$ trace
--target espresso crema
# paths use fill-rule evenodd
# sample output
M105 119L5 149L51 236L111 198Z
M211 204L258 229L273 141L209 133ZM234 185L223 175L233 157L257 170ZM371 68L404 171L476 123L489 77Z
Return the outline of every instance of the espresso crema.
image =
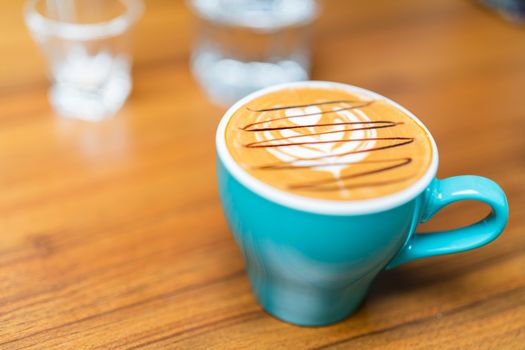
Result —
M430 166L432 155L432 146L426 131L414 120L404 112L383 98L363 92L352 92L334 87L316 87L308 85L273 91L253 99L233 112L225 131L226 146L234 161L253 177L271 186L292 194L313 198L345 201L371 199L396 193L412 185L422 177Z

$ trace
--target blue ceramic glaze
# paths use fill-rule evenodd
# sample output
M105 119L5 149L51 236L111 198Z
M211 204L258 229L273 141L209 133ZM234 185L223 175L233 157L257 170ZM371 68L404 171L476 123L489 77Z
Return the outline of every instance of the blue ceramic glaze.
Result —
M313 205L304 206L301 199L287 198L283 192L270 196L272 190L254 181L228 158L222 139L228 112L217 132L217 171L219 192L226 218L245 259L247 272L257 299L264 309L278 318L291 323L307 326L325 325L339 321L350 315L362 302L372 281L382 271L419 258L459 252L479 247L492 241L504 230L508 216L507 201L501 188L491 180L476 176L459 176L442 180L432 179L437 168L437 150L433 141L435 160L421 186L406 190L408 194L396 196L387 206L379 200L373 203L377 210L361 210L358 204L345 202L341 206L353 204L346 212L335 207L317 208ZM491 206L491 214L486 218L468 227L421 235L415 233L417 224L429 220L440 208L460 200L478 200ZM304 198L304 202L323 204L319 201ZM237 105L247 102L242 99Z
M298 325L313 326L330 324L347 317L360 305L371 283L380 271L417 258L457 252L472 249L490 242L500 234L506 223L508 211L504 194L496 184L488 179L472 176L465 176L443 180L434 180L429 188L411 201L387 211L366 215L324 215L296 210L270 201L256 194L236 180L226 169L219 158L217 166L220 196L225 214L234 236L244 255L247 271L255 294L262 307L271 314L281 319ZM426 220L444 205L462 199L475 199L488 203L493 209L491 216L471 226L442 233L414 235L417 223Z

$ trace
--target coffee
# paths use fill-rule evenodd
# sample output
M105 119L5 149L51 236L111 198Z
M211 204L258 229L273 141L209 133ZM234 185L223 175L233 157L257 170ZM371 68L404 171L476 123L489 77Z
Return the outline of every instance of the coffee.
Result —
M398 192L412 185L424 175L430 165L432 157L432 147L427 133L414 119L385 99L359 90L349 91L333 86L305 86L292 87L270 92L252 99L233 112L225 131L226 146L234 161L255 178L269 185L292 194L314 198L334 200L359 200L376 198Z

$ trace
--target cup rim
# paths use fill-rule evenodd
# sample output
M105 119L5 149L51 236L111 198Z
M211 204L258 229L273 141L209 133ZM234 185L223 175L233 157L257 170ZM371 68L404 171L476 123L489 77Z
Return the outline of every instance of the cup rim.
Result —
M408 202L424 191L436 175L439 155L435 141L428 129L415 115L399 104L379 94L366 89L342 83L323 81L302 81L276 85L256 91L238 101L227 110L219 123L216 134L216 148L218 156L231 175L242 184L260 196L280 205L301 211L326 215L355 215L370 214L387 210L397 207ZM430 141L432 150L432 158L431 163L423 176L412 185L398 192L372 199L343 201L313 198L291 194L265 183L251 175L235 162L226 145L225 133L227 125L231 117L241 106L262 95L272 92L298 86L342 89L352 93L367 94L377 99L383 99L409 116L426 132Z
M48 18L36 10L37 3L44 0L28 0L24 8L24 15L26 23L31 31L39 35L44 34L54 36L68 40L75 40L82 41L93 40L117 36L123 33L127 30L139 19L143 12L144 8L144 3L140 0L119 0L126 8L123 13L107 21L80 24L76 23L62 22L58 20Z

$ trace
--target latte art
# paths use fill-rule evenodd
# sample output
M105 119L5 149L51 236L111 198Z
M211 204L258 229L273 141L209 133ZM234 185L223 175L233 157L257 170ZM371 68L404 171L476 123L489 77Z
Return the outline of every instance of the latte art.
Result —
M386 190L391 192L421 176L421 169L414 168L414 163L424 163L427 167L430 158L413 160L420 152L414 152L414 144L426 147L425 152L430 153L430 145L420 127L409 117L385 102L361 96L353 96L340 90L303 88L273 93L275 100L266 95L248 103L236 112L228 125L226 137L230 152L248 172L266 182L285 190L308 196L335 199L361 199L374 197ZM345 98L334 99L329 97L341 97L342 93ZM298 102L288 95L293 94Z

